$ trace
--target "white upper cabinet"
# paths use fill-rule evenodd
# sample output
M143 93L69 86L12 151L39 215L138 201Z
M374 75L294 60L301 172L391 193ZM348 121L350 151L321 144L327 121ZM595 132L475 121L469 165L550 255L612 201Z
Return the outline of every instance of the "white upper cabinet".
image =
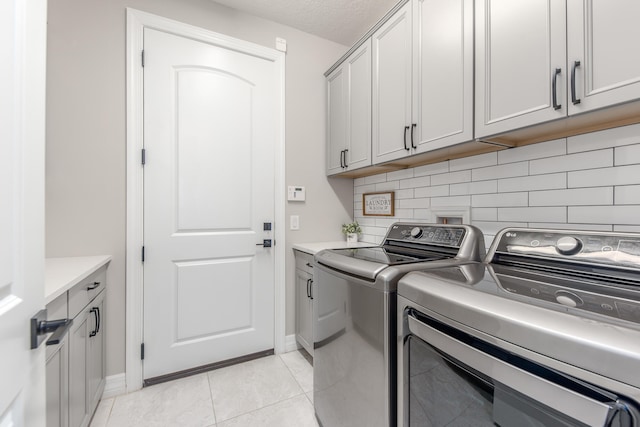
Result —
M327 122L327 174L331 175L371 165L371 41L368 40L356 50L337 68L327 78L328 101Z
M640 57L638 45L640 38L640 2L636 0L568 0L567 7L568 42L568 69L570 74L569 97L569 115L634 100L640 98Z
M412 129L411 95L412 91L412 35L411 4L407 3L376 31L371 38L373 54L373 134L372 148L374 164L403 157L409 154L411 149L410 141Z
M404 6L372 36L373 48L373 164L380 163L442 148L471 140L473 135L473 0L414 0Z
M414 61L413 66L413 121L416 125L414 139L414 153L425 152L468 141L473 138L473 59L474 55L473 34L473 0L418 0L413 2Z
M564 0L476 0L476 120L475 137L482 137L566 116L566 5Z

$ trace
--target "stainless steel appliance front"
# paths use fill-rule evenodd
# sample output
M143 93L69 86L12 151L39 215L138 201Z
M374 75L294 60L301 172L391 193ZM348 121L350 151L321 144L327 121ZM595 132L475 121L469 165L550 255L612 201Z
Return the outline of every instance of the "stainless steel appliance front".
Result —
M468 265L405 275L398 284L398 424L404 426L484 425L515 426L640 426L640 324L638 291L640 287L640 236L559 231L508 229L497 235L485 264Z
M394 427L396 420L396 319L396 288L398 280L407 272L460 264L481 259L484 254L484 240L480 231L473 227L398 223L391 226L382 246L370 248L323 251L316 255L314 310L314 405L317 418L323 427L343 426Z

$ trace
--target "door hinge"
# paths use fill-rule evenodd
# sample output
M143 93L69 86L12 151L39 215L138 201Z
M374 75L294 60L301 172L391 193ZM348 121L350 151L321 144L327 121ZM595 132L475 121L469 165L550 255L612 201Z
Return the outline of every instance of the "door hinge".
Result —
M145 64L145 60L144 51L143 49L141 52L141 64L144 69Z
M140 353L141 357L141 360L144 360L145 356L145 348L144 343L141 343L141 349Z
M141 164L144 165L145 165L146 161L146 150L143 148L141 151Z
M145 248L146 247L142 246L141 255L141 261L144 262L145 260Z

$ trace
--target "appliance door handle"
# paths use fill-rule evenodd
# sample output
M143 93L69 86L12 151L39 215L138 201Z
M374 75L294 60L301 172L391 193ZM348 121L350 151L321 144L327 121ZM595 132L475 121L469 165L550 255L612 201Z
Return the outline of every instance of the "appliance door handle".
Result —
M572 102L575 106L576 105L582 102L579 98L576 98L576 68L580 66L582 62L578 61L574 61L572 68L571 75L571 94Z
M405 126L404 129L404 136L403 134L404 142L404 146L405 150L409 151L410 149L411 148L407 146L407 131L409 130L409 126Z
M561 73L561 68L556 68L553 75L552 80L552 97L553 109L555 110L559 110L562 106L563 105L557 103L557 78Z
M615 402L607 404L577 393L481 351L446 334L422 322L409 314L407 318L409 331L436 349L442 354L448 355L504 385L515 390L531 399L583 423L592 426L607 426L617 410L622 408Z

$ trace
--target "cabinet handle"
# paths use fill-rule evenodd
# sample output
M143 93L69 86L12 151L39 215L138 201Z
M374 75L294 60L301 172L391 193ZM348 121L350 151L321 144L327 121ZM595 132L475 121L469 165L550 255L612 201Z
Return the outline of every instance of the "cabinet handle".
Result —
M97 329L96 333L99 333L101 328L101 312L99 307L97 307L97 317L98 315Z
M98 308L94 307L90 309L90 313L93 313L95 318L96 324L96 325L93 331L90 332L89 337L93 337L97 335L99 322L98 312Z
M410 149L407 145L407 131L409 128L409 126L405 126L404 129L404 137L403 135L404 141L404 146L405 150L409 151Z
M552 95L553 109L555 110L559 110L562 106L563 105L557 103L557 76L562 73L561 72L561 68L556 68L553 75L552 84Z
M102 282L97 281L92 284L88 286L86 290L89 291L93 290L99 287L101 283Z
M306 285L307 285L306 291L307 297L308 298L310 298L310 280L312 279L307 279Z
M312 289L313 281L314 283L313 279L309 279L309 296L312 301L314 299Z
M576 98L576 68L580 66L582 62L578 61L574 61L574 63L572 67L571 76L571 95L572 103L575 105L581 103L581 100L578 98Z
M313 268L313 265L311 263L307 262L306 265L307 267L312 268Z
M346 149L344 151L344 168L348 168L347 157L346 159L347 152L350 150Z
M341 150L340 158L341 168L344 168L344 150Z
M413 123L411 127L411 146L413 149L417 148L414 144L414 129L416 128L417 124Z

